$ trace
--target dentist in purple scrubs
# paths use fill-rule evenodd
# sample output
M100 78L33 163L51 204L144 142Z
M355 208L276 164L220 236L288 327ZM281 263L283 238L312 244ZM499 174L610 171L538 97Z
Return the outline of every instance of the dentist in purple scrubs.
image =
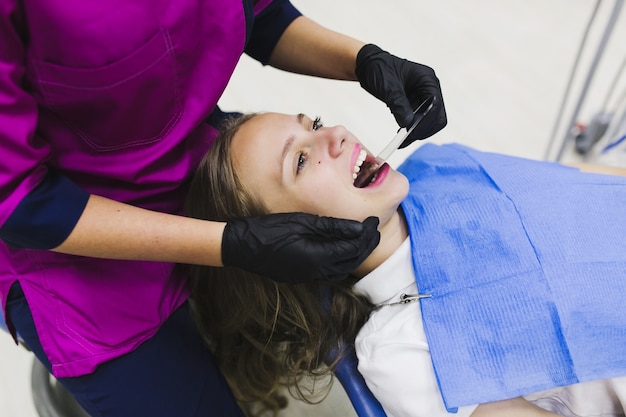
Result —
M317 279L342 279L364 259L378 243L377 219L356 222L291 213L214 222L181 217L187 182L215 135L222 114L216 105L243 52L262 62L288 71L336 79L359 81L363 88L386 103L401 127L412 122L412 108L426 96L438 96L438 107L405 144L430 136L445 126L446 116L438 80L431 68L401 59L378 48L329 30L304 17L286 0L122 0L99 2L79 0L0 0L0 300L9 330L24 342L92 416L242 416L212 357L195 330L187 305L188 291L183 263L241 267L289 283Z

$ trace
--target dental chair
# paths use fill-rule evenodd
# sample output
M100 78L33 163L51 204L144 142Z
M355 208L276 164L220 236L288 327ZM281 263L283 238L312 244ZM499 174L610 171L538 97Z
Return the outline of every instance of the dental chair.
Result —
M72 396L48 371L41 362L35 359L32 366L31 375L31 387L34 405L40 417L89 417ZM335 375L345 391L358 417L387 417L381 405L369 390L362 376L357 369L357 361L355 351L349 348L345 355L338 363L335 370ZM0 310L0 330L8 333L2 313Z
M334 371L335 375L343 387L355 410L358 417L387 417L381 405L368 388L362 376L357 369L357 361L356 354L352 348L349 348L344 357L341 358Z

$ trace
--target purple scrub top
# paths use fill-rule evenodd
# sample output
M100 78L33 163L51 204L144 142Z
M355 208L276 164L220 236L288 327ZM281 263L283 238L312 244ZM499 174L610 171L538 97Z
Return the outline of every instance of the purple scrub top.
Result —
M48 234L66 237L80 215L90 193L153 210L181 214L186 183L217 133L205 120L215 108L250 37L251 21L272 1L224 0L132 0L97 2L70 0L0 0L0 224L4 229L2 237L20 235L15 242L45 241ZM10 285L19 280L31 310L40 339L56 377L72 377L91 373L100 364L131 351L154 334L171 313L188 298L185 275L171 263L106 260L60 254L32 248L38 245L0 243L0 298L4 309ZM293 11L273 38L275 42L294 15ZM43 215L53 218L46 227L35 224ZM43 214L23 207L28 200L30 208L44 207ZM57 226L68 230L55 232ZM6 322L12 330L10 316ZM27 224L23 229L14 224Z

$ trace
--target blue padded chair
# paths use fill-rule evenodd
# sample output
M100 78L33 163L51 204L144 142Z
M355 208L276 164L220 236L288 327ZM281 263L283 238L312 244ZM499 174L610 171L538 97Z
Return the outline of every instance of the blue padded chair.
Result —
M334 374L343 387L358 417L387 417L381 405L368 388L363 377L357 369L358 361L353 347L344 345L340 347L345 352L336 365ZM328 311L329 305L331 298L331 289L326 287L326 296L323 298L325 311ZM331 363L337 358L338 350L332 350L326 360L327 363Z
M362 376L357 369L357 362L356 354L352 348L347 348L345 354L340 360L335 369L334 373L337 378L343 387L356 412L359 417L387 417L381 405L368 388Z

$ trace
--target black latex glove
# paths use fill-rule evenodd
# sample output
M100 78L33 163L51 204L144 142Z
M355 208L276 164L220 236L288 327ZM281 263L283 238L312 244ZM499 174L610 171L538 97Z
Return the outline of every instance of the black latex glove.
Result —
M408 127L414 119L413 111L419 104L430 96L436 97L433 108L400 146L402 148L407 146L416 140L424 139L433 135L445 127L447 123L446 113L439 81L432 68L394 56L372 44L367 44L361 48L357 56L356 65L356 75L362 87L367 91L387 104L400 127Z
M231 219L227 222L222 239L222 261L225 266L235 266L283 282L306 282L314 280L340 280L345 278L361 264L379 243L378 218L371 217L362 222L332 218L300 213L285 213L255 217Z

